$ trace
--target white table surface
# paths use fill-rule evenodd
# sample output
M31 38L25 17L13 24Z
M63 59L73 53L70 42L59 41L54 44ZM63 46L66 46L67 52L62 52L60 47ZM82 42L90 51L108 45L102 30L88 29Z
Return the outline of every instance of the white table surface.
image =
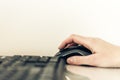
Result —
M66 67L67 71L66 72L66 76L67 80L120 80L120 68L103 68L91 67L79 66L67 65Z

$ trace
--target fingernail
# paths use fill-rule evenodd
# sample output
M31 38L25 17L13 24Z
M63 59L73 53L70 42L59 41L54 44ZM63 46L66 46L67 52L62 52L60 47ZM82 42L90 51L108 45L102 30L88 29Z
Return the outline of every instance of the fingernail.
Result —
M62 49L60 45L58 48L58 49Z
M73 63L73 59L72 58L68 58L68 63Z

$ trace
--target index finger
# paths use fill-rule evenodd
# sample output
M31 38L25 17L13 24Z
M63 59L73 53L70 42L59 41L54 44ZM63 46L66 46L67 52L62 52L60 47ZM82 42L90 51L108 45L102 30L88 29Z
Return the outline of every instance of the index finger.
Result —
M86 37L81 36L73 34L74 35L72 35L65 40L60 44L59 49L63 49L64 48L69 44L73 43L81 45L86 46L86 40L87 42Z

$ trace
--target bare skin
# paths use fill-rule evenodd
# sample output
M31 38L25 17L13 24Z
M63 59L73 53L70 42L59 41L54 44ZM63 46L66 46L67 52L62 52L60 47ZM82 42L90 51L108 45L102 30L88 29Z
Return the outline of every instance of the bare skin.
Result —
M82 64L94 66L101 67L120 67L120 47L107 42L101 39L97 38L90 37L86 37L78 35L73 34L73 35L70 36L60 44L59 49L63 49L70 46L75 45L82 45L90 50L91 50L92 54L93 55L83 56L73 56L67 59L67 61L69 64L76 65L82 65Z

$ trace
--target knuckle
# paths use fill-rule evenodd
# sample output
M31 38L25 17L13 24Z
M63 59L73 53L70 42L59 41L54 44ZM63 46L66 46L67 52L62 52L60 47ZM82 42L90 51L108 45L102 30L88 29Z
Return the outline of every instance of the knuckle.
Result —
M91 57L93 58L89 58L89 64L93 66L98 66L99 65L98 58L96 57Z
M100 39L96 37L94 38L90 38L88 39L91 44L96 44Z
M70 37L75 37L77 35L75 34L71 34Z
M80 57L78 56L73 56L74 62L74 63L79 64L80 62Z
M92 60L91 63L94 67L95 66L100 67L105 66L102 61L96 58L97 59Z
M97 41L100 41L101 39L97 37L93 38Z
M88 38L89 43L92 44L96 41L95 40L94 38Z

